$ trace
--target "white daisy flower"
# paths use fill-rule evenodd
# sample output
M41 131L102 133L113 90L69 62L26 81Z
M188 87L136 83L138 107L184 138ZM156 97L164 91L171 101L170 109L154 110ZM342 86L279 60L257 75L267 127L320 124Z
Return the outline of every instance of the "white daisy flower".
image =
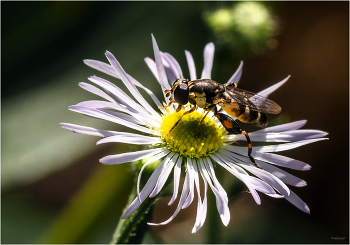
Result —
M215 175L214 165L219 165L245 183L256 203L261 203L258 192L277 198L284 198L304 212L309 213L309 208L286 184L299 187L305 186L306 182L278 168L282 167L299 170L309 170L310 166L303 162L276 154L280 152L325 139L327 133L317 130L299 129L305 125L306 120L298 121L277 126L269 127L248 134L252 142L265 142L266 146L253 146L252 155L261 169L252 165L247 155L247 147L234 145L236 141L245 141L244 135L229 135L211 111L201 125L196 138L194 133L199 121L203 118L204 110L200 108L184 117L169 135L166 135L172 127L185 111L176 112L175 106L171 106L166 109L155 110L144 98L138 90L142 89L149 95L157 107L161 107L169 103L169 98L164 94L163 105L152 92L128 74L124 70L112 53L107 51L106 54L109 64L93 60L84 60L87 65L121 80L125 85L134 98L130 97L116 85L106 80L96 76L89 77L91 84L83 82L79 84L82 88L105 99L86 101L69 107L70 110L92 117L109 121L122 125L140 132L139 134L126 132L110 131L66 123L59 124L64 128L73 132L77 133L103 137L97 144L114 142L151 146L149 149L106 156L100 159L101 163L109 165L126 163L149 158L142 168L139 174L137 187L138 195L123 214L122 219L128 218L148 197L154 197L160 192L169 176L173 170L173 194L169 206L178 198L181 170L183 166L186 170L184 182L178 204L174 214L165 221L157 224L149 223L151 225L164 225L173 220L180 210L186 208L193 202L196 192L198 196L197 213L192 233L196 232L203 226L207 212L207 195L208 185L215 195L218 212L224 225L227 226L230 220L230 211L228 207L228 196ZM163 89L170 90L173 82L178 78L183 77L181 68L176 60L170 54L160 52L153 36L152 36L155 61L149 58L144 59L148 66ZM208 43L204 50L204 66L201 77L210 79L214 54L214 43ZM158 160L162 161L154 171L140 192L139 185L141 175L145 167ZM185 51L190 74L190 80L197 79L196 70L191 52ZM288 77L280 82L257 94L266 97L287 81ZM242 62L238 69L229 80L238 83L242 73ZM204 186L200 186L200 178L202 178ZM199 188L204 188L203 196Z

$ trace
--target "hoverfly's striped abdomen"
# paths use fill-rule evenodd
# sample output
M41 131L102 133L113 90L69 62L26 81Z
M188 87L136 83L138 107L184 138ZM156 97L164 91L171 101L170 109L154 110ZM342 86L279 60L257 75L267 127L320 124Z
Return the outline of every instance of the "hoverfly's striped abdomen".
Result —
M267 125L267 118L266 114L260 112L255 110L250 109L248 105L240 105L236 102L231 102L230 104L222 105L222 109L224 110L230 115L237 118L240 121L246 123L251 123L259 127L265 128Z

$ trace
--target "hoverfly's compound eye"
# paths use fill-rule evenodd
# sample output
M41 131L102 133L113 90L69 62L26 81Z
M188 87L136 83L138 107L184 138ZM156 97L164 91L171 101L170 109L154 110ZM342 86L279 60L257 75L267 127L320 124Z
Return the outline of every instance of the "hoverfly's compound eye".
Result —
M177 87L174 83L174 86L176 86L173 93L174 93L174 98L176 102L182 105L186 105L188 103L189 97L189 88L187 82L183 81L179 81Z

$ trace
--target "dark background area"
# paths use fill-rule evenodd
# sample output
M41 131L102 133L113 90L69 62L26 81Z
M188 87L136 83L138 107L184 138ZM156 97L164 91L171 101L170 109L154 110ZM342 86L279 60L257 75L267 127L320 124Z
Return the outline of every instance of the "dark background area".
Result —
M79 121L82 116L68 111L67 107L86 99L95 99L76 85L91 75L104 75L83 65L82 59L93 59L105 61L104 53L107 49L116 56L125 70L156 93L160 99L161 93L143 60L147 56L153 58L151 32L155 35L160 49L173 55L179 61L185 76L188 72L184 50L189 50L193 54L199 74L203 64L203 47L210 41L216 45L212 78L217 81L226 82L238 66L240 60L244 61L243 73L239 87L254 92L258 92L290 75L289 81L270 96L282 107L282 115L270 119L292 121L308 119L304 128L322 130L329 133L329 139L289 151L282 154L309 163L313 169L303 172L288 170L292 174L305 180L309 184L302 188L290 188L310 206L311 214L304 214L284 200L262 196L262 205L257 206L248 193L242 193L233 197L230 205L231 221L228 227L223 227L224 243L349 243L349 2L261 2L274 17L278 25L273 36L274 45L255 52L243 46L236 52L220 42L203 19L203 12L231 6L233 2L5 2L1 1L1 48L2 164L1 235L2 243L31 243L55 241L59 243L109 243L132 184L132 174L126 166L103 166L97 161L102 157L126 146L95 146L96 138L72 134L60 128L57 124L63 121L91 126L90 121ZM109 204L94 213L87 211L77 224L82 231L81 235L67 240L54 240L53 235L55 229L72 206L77 205L83 210L96 197L92 190L82 202L77 196L84 197L83 190L90 182L97 194L109 184L93 178L100 173L102 177L104 173L112 175L107 180L124 177L124 182L113 182L116 194L110 195ZM151 228L145 243L205 243L207 224L196 234L190 233L195 217L196 205L192 204L188 209L182 210L176 219L167 226ZM167 199L156 204L154 220L159 221L165 220L176 207L167 207ZM79 219L72 214L71 223ZM106 128L110 129L115 125L105 124ZM86 228L82 227L84 222L91 225Z

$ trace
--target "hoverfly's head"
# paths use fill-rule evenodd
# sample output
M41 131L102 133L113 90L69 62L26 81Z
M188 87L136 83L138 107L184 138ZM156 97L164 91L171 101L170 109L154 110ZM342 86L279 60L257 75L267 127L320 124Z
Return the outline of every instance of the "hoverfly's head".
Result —
M188 80L183 78L180 78L175 81L172 87L171 94L171 100L176 101L178 104L185 105L188 103L189 99L189 93Z

